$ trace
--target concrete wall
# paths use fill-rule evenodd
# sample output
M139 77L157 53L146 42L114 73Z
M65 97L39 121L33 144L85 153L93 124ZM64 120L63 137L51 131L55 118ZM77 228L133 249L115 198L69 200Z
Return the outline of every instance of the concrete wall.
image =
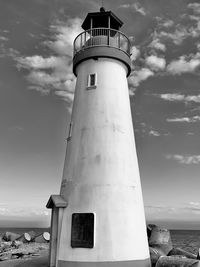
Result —
M72 115L73 128L72 131L72 136L68 143L61 190L61 195L68 201L68 206L64 211L61 226L61 232L59 244L59 252L58 259L64 261L85 261L89 262L96 261L127 261L144 259L149 258L143 203L135 144L129 100L128 88L126 76L127 68L117 60L102 58L97 60L90 59L81 63L77 69L77 80L75 97ZM71 219L72 213L80 213L95 213L95 241L94 248L90 249L82 248L72 248L70 244L71 242ZM88 90L87 86L88 82L88 74L97 73L97 84L96 88Z

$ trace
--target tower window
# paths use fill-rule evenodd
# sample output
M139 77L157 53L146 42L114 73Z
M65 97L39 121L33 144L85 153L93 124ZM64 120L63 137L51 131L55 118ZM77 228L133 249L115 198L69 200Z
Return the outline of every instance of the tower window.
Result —
M89 74L88 79L88 87L95 87L97 84L97 74L95 73L91 74Z
M67 141L69 141L71 139L72 133L73 122L70 122L69 133L68 134Z
M71 239L71 244L72 248L93 248L94 246L94 214L92 213L73 213L72 216L72 220Z

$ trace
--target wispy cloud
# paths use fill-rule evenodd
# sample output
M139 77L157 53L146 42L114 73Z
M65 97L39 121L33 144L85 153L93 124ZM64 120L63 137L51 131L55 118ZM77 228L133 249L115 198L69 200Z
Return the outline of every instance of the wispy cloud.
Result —
M199 122L200 120L200 116L197 115L192 117L187 117L173 118L168 118L167 121L170 122L183 122L190 123Z
M178 25L180 26L177 26L174 32L167 32L164 30L162 31L158 34L159 38L163 39L164 40L170 40L176 45L181 45L184 39L185 39L190 35L188 31L183 25Z
M135 11L141 14L141 15L146 16L147 13L145 9L141 5L139 2L136 2L132 4L124 4L120 5L120 8L126 8L124 9L131 8L135 9Z
M191 217L196 220L196 216L199 216L200 212L200 203L198 202L192 202L191 200L191 202L177 206L157 205L145 205L145 212L148 217L151 216L149 217L153 216L152 218L153 220L158 219L173 219L177 216L174 215L178 215L181 220L183 217L184 221L187 215L193 216Z
M200 202L196 202L192 201L188 203L193 206L198 207L200 208Z
M172 27L174 25L174 21L170 19L162 17L156 17L156 19L160 28L164 28L162 27L167 28Z
M172 155L168 154L170 155L166 155L166 159L170 160L168 159L174 160L181 164L187 164L185 165L196 164L200 164L200 155L182 155L176 154Z
M139 13L144 16L146 15L146 10L145 12L144 6L143 8L139 2L137 2L132 5L138 13Z
M24 128L20 126L11 126L13 127L9 127L8 130L16 132L20 132L24 130Z
M155 94L155 96L159 97L164 100L168 101L177 102L184 102L186 103L191 102L200 103L200 95L188 95L180 94L171 93L167 94Z
M149 136L150 135L157 137L161 135L158 131L152 130L150 130L149 132Z
M9 39L8 38L4 36L0 36L0 41L8 41Z
M39 216L37 217L49 216L50 214L49 210L45 209L46 208L26 207L28 208L17 206L19 207L12 208L4 207L0 207L0 215L4 216L21 217L32 217Z

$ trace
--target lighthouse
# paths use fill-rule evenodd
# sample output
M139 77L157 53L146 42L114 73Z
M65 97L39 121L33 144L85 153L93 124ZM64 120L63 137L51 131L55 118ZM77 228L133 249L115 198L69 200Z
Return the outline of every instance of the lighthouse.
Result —
M72 112L67 139L67 147L60 193L59 195L51 195L46 207L52 209L50 254L50 267L150 267L149 252L147 238L142 194L131 113L127 78L131 72L130 59L130 45L128 37L119 30L124 23L111 11L107 11L102 7L99 12L88 13L82 25L84 31L78 35L74 41L73 72L77 78Z

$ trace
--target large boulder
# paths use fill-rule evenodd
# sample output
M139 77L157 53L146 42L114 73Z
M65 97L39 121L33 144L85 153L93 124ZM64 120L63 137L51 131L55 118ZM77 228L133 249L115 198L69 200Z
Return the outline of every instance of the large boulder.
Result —
M149 246L153 248L155 248L162 251L166 256L172 249L173 248L171 238L170 231L167 229L156 226L152 229L151 234L149 240Z

